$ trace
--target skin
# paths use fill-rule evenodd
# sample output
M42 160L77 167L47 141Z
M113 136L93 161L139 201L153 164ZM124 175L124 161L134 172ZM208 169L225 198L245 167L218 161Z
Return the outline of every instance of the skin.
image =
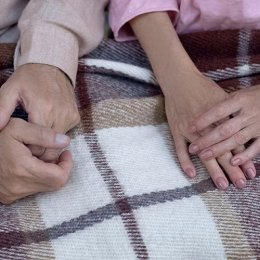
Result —
M9 204L21 198L40 192L44 192L57 190L66 184L69 178L73 163L72 157L69 151L62 152L57 161L57 163L52 163L44 162L33 155L31 150L28 147L28 145L35 145L51 149L63 149L69 145L70 139L65 135L57 134L54 130L26 122L24 120L12 118L4 129L0 133L0 189L0 202L4 204Z
M22 106L24 110L28 113L28 122L50 128L60 133L65 133L74 127L79 123L80 119L73 88L69 80L65 74L56 67L42 64L25 64L17 69L8 80L0 89L0 129L4 128L8 122L12 113L18 105ZM29 147L34 155L45 161L55 161L59 156L61 151L58 149L45 149L45 148L33 145Z
M241 165L247 161L252 159L260 153L260 106L259 102L260 96L260 85L256 85L248 89L244 89L231 94L229 98L224 101L219 103L211 108L195 119L190 126L191 132L201 131L213 124L217 124L219 125L202 137L194 141L190 146L190 151L194 153L198 153L207 160L218 156L224 153L228 150L233 149L247 143L249 141L253 141L249 147L246 150L242 151L231 158L231 164L235 166ZM256 174L255 169L249 169L247 174L250 178L254 178ZM222 119L228 117L229 119L223 122Z
M72 157L69 151L62 152L69 145L69 138L63 135L79 123L80 118L72 85L66 75L57 68L52 66L40 64L27 64L18 68L0 89L0 169L0 202L7 204L14 202L16 200L36 193L56 190L64 186L68 179L72 168L73 162ZM19 104L28 114L28 123L22 120L16 119L10 119L12 113ZM55 136L58 136L60 143L55 142Z
M146 53L149 59L156 77L163 92L165 97L165 105L166 113L169 125L175 144L177 154L182 168L188 176L193 177L196 175L196 170L190 158L188 150L188 143L193 142L201 136L203 136L212 130L212 127L207 127L202 131L191 133L190 128L191 122L211 107L228 98L228 94L223 91L218 85L208 78L204 77L197 69L184 49L172 25L170 18L166 12L158 12L141 15L133 19L130 23L135 34ZM226 176L221 167L223 168L233 184L240 189L246 186L246 178L243 172L250 168L254 168L252 161L245 162L241 167L231 165L230 160L233 154L244 150L244 146L240 146L235 150L229 150L219 157L208 160L201 159L212 179L218 188L223 190L227 188L229 184Z

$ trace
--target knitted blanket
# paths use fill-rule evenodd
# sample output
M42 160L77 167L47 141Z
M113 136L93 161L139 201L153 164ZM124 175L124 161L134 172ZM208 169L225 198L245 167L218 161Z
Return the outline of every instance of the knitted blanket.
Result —
M137 42L117 43L112 40L106 40L89 55L80 59L76 90L78 104L82 119L81 124L70 133L72 140L70 148L74 156L75 166L69 183L60 191L32 196L8 206L0 205L0 259L59 259L63 260L108 259L193 259L197 260L224 259L260 259L260 160L256 157L255 162L258 173L256 179L248 181L247 187L243 190L238 190L232 185L225 192L217 190L197 157L192 157L199 174L195 179L188 179L180 168L173 143L166 120L162 93L155 80L146 57ZM200 33L182 36L182 42L199 69L216 81L228 91L235 91L238 87L245 88L260 83L260 31L244 31L232 31ZM12 58L14 46L1 44L0 49L0 84L4 83L12 72Z

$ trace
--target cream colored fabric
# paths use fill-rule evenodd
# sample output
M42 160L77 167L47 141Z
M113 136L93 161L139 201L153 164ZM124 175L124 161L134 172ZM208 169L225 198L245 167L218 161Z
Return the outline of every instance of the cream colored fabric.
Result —
M15 67L28 63L39 63L51 65L58 67L66 73L75 85L75 81L79 57L89 52L97 46L102 39L104 31L104 9L107 4L108 0L14 0L0 0L0 42L14 42L19 39L16 50L15 61ZM16 27L17 22L18 23L19 32Z

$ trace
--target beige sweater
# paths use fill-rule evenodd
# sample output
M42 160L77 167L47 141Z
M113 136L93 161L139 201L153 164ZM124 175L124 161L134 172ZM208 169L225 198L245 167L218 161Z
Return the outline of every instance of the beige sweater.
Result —
M78 63L78 58L94 49L99 44L102 39L104 30L104 9L109 0L13 0L0 0L0 42L14 42L18 41L16 50L15 61L15 67L28 63L41 63L56 66L65 72L75 85L76 74Z

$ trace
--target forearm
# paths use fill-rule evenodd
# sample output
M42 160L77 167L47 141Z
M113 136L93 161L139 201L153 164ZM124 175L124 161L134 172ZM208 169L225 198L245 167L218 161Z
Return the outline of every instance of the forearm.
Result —
M186 52L181 43L177 34L167 13L168 12L157 12L155 13L150 13L141 15L130 21L131 26L135 34L147 55L149 59L156 77L164 93L167 93L169 88L173 88L172 84L168 83L172 81L172 74L174 76L176 83L189 73L197 73L198 71L196 67ZM176 88L182 84L173 84ZM171 79L168 79L170 75Z
M104 10L107 0L79 0L75 1L69 0L60 0L44 1L30 0L19 21L20 37L20 44L17 48L17 57L15 65L18 66L29 63L39 63L51 65L57 67L67 74L73 83L75 83L78 61L78 57L86 54L96 47L102 39L104 28Z

